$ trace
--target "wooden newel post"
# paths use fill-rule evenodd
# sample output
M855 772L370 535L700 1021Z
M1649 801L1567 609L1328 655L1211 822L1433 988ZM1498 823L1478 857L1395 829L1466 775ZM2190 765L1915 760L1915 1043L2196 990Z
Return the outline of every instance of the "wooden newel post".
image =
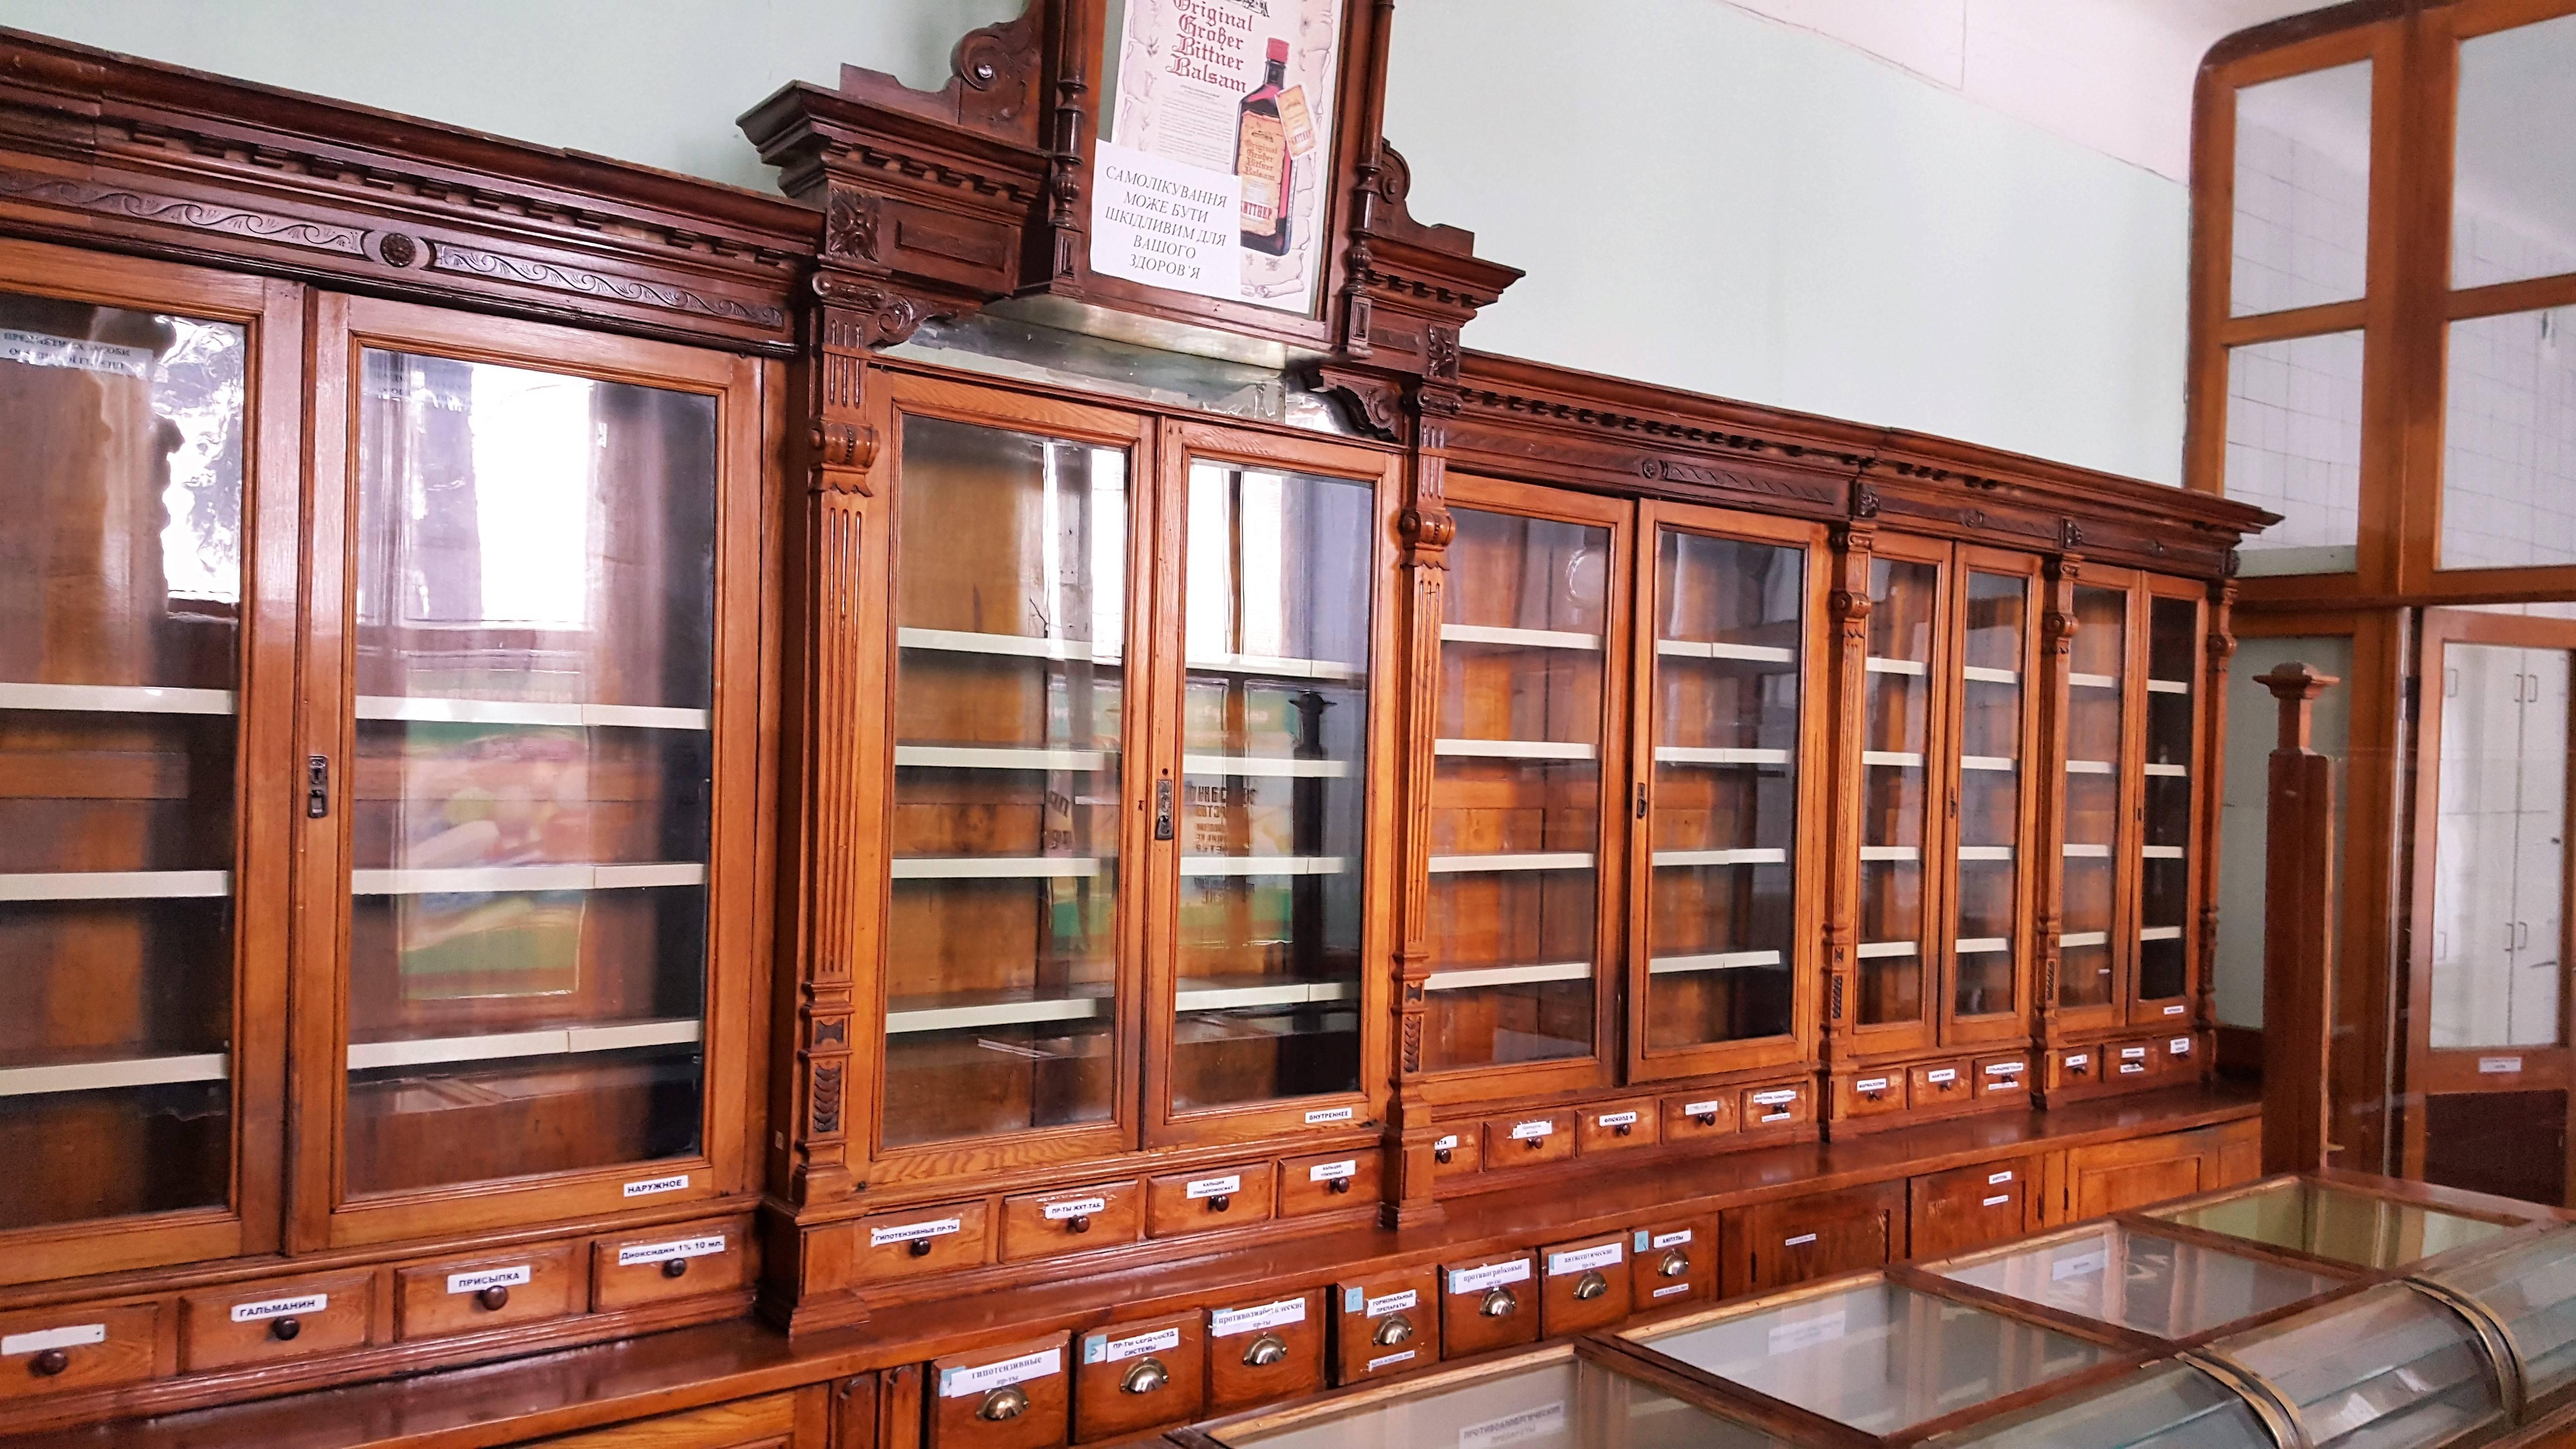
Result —
M2332 760L2310 748L2312 705L2323 689L2340 682L2302 663L2284 662L2256 680L2274 694L2279 704L2279 735L2269 762L2265 901L2263 1031L2263 1163L2265 1173L2312 1171L2324 1165L2329 1146L2328 1072L2331 1029L2335 904Z

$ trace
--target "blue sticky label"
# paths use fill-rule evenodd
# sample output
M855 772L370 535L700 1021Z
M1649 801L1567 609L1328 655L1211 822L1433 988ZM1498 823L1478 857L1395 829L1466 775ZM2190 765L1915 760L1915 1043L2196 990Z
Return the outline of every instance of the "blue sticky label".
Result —
M1649 1233L1641 1228L1634 1233L1634 1249L1639 1252L1647 1251L1649 1244Z
M1345 1312L1356 1313L1364 1311L1365 1303L1364 1288L1353 1286L1345 1289Z

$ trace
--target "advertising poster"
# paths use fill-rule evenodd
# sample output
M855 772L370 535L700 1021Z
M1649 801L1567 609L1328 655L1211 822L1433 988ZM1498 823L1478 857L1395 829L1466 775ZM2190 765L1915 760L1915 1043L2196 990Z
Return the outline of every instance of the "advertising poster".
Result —
M1320 236L1327 195L1342 0L1128 0L1112 6L1106 131L1095 152L1092 271L1179 291L1310 314L1326 249Z

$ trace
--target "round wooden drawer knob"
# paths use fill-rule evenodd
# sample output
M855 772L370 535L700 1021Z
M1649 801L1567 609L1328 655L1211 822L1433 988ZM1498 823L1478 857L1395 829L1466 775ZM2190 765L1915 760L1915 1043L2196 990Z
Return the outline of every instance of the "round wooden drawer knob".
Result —
M1679 1249L1668 1250L1658 1265L1658 1275L1667 1278L1675 1278L1685 1276L1690 1270L1690 1261L1686 1253Z
M1268 1367L1282 1362L1288 1356L1288 1347L1284 1340L1275 1334L1263 1333L1256 1337L1247 1347L1242 1362L1248 1367Z
M300 1333L300 1323L298 1319L290 1316L276 1319L271 1322L270 1333L273 1338L281 1342L293 1341Z
M1227 1194L1217 1194L1206 1199L1209 1211L1213 1213L1226 1213L1230 1208L1231 1196Z
M509 1301L509 1291L507 1286L495 1285L480 1290L475 1296L478 1303L483 1309L496 1311L506 1306Z
M675 1279L685 1276L689 1268L688 1260L683 1258L664 1260L661 1271L663 1276L668 1279Z
M30 1364L32 1371L41 1376L49 1377L58 1375L66 1371L70 1363L69 1355L62 1348L43 1350L34 1356Z
M1345 1177L1331 1179L1328 1184L1328 1192L1336 1195L1349 1193L1351 1179Z
M1479 1306L1480 1315L1489 1318L1498 1318L1510 1316L1517 1311L1518 1303L1517 1297L1507 1288L1498 1286L1490 1289L1484 1295Z
M908 1243L907 1250L912 1257L925 1257L930 1255L933 1250L933 1242L927 1238L915 1238Z
M1525 1147L1529 1150L1543 1150L1547 1138L1543 1136L1534 1136L1523 1139Z
M1718 1114L1713 1111L1694 1115L1694 1120L1697 1124L1705 1128L1712 1128L1717 1124Z
M1029 1400L1025 1392L1014 1385L988 1391L976 1410L977 1417L987 1421L1006 1421L1018 1417L1029 1408Z
M1606 1278L1597 1271L1586 1271L1578 1280L1572 1293L1578 1301L1587 1301L1601 1297L1609 1290Z
M1087 1215L1076 1215L1066 1220L1065 1229L1070 1234L1083 1234L1089 1232L1091 1225L1091 1218Z
M1390 1346L1407 1342L1414 1334L1414 1327L1407 1316L1398 1313L1386 1319L1373 1334L1373 1342L1379 1346Z
M1448 1165L1452 1162L1454 1153L1452 1148L1443 1147L1435 1149L1434 1154L1435 1161L1441 1165Z
M1148 1356L1135 1363L1122 1376L1119 1387L1124 1394L1139 1395L1152 1393L1166 1386L1170 1378L1167 1366L1157 1358Z

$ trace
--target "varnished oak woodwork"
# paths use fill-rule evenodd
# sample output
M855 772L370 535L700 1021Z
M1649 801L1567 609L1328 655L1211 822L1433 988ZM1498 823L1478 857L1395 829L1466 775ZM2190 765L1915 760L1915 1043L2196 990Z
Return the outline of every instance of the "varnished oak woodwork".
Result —
M1541 1335L1542 1314L1539 1255L1531 1252L1480 1255L1446 1262L1439 1266L1441 1293L1438 1307L1446 1356L1462 1357L1535 1342Z
M2264 1167L2267 1172L2314 1170L2326 1165L2332 1130L2329 1091L2332 1021L2335 800L2331 761L2311 748L2311 712L2316 695L2339 681L2306 667L2283 665L2259 679L2277 701L2279 734L2269 765L2265 891L2265 1017L2263 1033Z
M1883 1265L1901 1253L1905 1229L1906 1200L1902 1185L1890 1182L1727 1211L1720 1227L1725 1251L1720 1290L1727 1296L1767 1292L1861 1268Z
M1077 1343L1078 1367L1074 1370L1073 1437L1076 1442L1090 1443L1198 1418L1206 1411L1207 1351L1202 1315L1194 1312L1146 1320L1127 1320L1083 1336Z

